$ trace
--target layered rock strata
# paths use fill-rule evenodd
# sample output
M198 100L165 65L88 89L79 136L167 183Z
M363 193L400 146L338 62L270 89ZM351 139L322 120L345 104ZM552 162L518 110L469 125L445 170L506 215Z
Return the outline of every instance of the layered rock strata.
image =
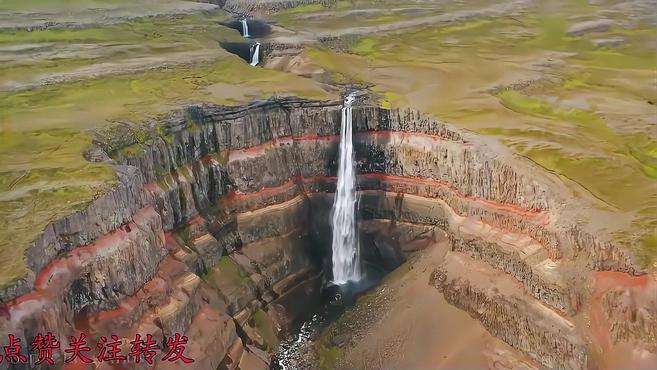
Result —
M164 123L144 128L119 127L98 141L97 158L108 160L120 173L114 190L98 198L85 210L52 223L25 253L32 273L1 293L9 314L0 318L0 327L29 343L37 333L51 331L63 338L83 332L96 336L114 334L129 338L136 332L151 333L161 339L177 333L188 333L196 368L267 368L267 351L275 350L281 333L298 320L319 296L322 266L330 255L328 221L334 188L340 121L340 102L318 102L284 99L237 107L193 106L171 115ZM629 341L651 354L655 352L654 330L657 316L652 284L601 284L603 274L618 274L629 281L654 278L635 264L630 253L616 246L594 224L577 224L572 221L586 218L592 210L555 179L513 156L502 147L413 111L361 106L353 108L362 235L370 239L366 253L390 269L398 266L412 250L425 247L438 229L451 239L453 256L437 267L433 282L452 304L470 313L492 333L545 366L575 369L595 365L595 353ZM595 318L600 333L593 333L580 323L586 314Z

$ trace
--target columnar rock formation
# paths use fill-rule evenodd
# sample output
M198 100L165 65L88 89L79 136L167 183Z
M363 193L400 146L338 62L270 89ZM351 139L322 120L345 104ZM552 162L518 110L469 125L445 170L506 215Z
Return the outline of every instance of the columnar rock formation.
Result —
M88 157L109 162L119 174L115 189L92 202L87 209L51 224L26 253L32 274L1 292L9 313L0 317L0 327L29 343L37 332L55 331L61 339L84 331L92 337L114 333L129 339L137 332L154 334L160 339L178 332L188 334L196 369L264 367L280 336L319 296L322 268L330 255L329 213L334 191L341 102L317 102L286 99L238 107L194 106L171 115L165 122L144 129L119 126L99 136L98 147ZM595 211L581 205L558 180L517 159L499 146L412 111L360 106L353 109L363 229L412 230L418 237L400 244L370 243L373 252L392 268L401 262L408 250L403 247L440 230L448 235L453 245L443 265L436 267L432 284L445 293L446 300L477 318L490 332L547 367L582 369L597 362L595 354L611 349L619 341L632 341L640 350L657 353L656 276L641 270L626 251L618 248L592 224L574 223Z
M265 13L278 11L305 5L320 4L327 7L333 5L338 1L335 0L206 0L206 2L217 4L227 11L235 13Z

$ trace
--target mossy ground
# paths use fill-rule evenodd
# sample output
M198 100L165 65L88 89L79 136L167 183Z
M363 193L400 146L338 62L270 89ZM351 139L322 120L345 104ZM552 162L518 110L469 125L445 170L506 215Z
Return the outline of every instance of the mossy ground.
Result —
M584 190L599 199L602 206L634 220L632 227L616 234L620 243L638 251L644 266L657 268L657 253L645 241L657 226L656 145L657 89L653 83L657 61L654 41L657 37L657 30L640 22L632 22L623 14L606 12L605 16L627 26L617 26L603 32L572 36L566 31L577 21L596 19L602 8L583 1L540 2L519 16L483 17L384 34L363 36L352 43L349 54L325 49L313 49L306 52L314 64L327 70L341 83L350 82L368 85L382 96L381 103L388 107L410 105L448 121L483 134L495 136L517 152L548 170L561 176L578 191ZM594 39L621 37L625 42L613 48L595 46ZM613 231L617 225L608 225Z
M139 4L139 1L125 0L33 0L29 1L17 0L4 0L0 5L0 10L21 12L22 11L34 11L59 10L63 9L76 10L87 8L111 8L129 5L133 3ZM139 5L148 5L143 2ZM172 2L166 0L162 2Z
M251 282L246 272L232 260L228 256L223 256L204 278L205 281L219 290L230 294L235 291L244 289L245 284L250 284Z
M324 347L326 346L321 346L317 349L318 355L318 365L320 369L325 370L336 369L338 364L340 360L343 356L343 352L340 348L333 346Z
M279 344L279 340L276 332L275 325L271 318L267 314L266 312L259 308L254 314L252 318L252 324L254 328L258 331L263 338L265 342L267 348L272 351L276 349Z

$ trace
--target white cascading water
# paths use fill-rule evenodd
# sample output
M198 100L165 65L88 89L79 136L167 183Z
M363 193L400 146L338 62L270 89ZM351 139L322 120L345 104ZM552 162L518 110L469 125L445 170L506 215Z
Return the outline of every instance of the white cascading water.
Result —
M248 23L245 17L241 19L242 31L243 37L248 38L250 37L248 26Z
M251 61L250 65L253 66L257 66L259 62L260 47L260 43L256 43L251 49Z
M337 179L337 186L332 213L332 261L333 283L339 285L345 284L350 281L359 281L361 277L360 254L356 231L356 173L355 168L352 135L352 104L355 98L353 92L345 98L344 105L342 109L341 132L341 139L339 147L339 165Z

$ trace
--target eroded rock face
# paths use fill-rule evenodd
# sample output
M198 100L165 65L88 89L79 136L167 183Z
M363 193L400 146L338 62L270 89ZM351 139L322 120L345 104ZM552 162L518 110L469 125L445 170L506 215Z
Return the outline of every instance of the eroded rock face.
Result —
M486 327L488 331L514 347L528 354L538 363L550 368L569 369L587 368L587 349L584 341L578 333L573 323L542 305L514 287L515 282L508 276L480 261L468 261L466 256L454 253L446 256L446 262L434 272L433 284L444 293L446 300L452 304L469 312ZM461 272L465 270L471 272L466 276Z
M111 155L120 177L114 190L90 205L89 209L53 223L27 252L33 274L2 292L10 315L0 318L0 327L29 343L38 332L52 331L62 337L81 332L102 335L115 333L131 339L135 332L151 333L160 338L177 333L188 333L198 367L237 368L242 363L267 364L265 352L274 350L279 336L319 298L323 266L330 252L329 217L335 183L340 103L284 99L238 107L194 106L172 115L160 127L147 129L147 139L138 143L129 137L99 144ZM355 141L359 180L361 231L370 249L363 252L392 270L413 251L428 246L439 231L449 237L453 256L437 267L433 283L451 303L476 317L489 331L544 366L575 369L594 366L585 340L602 340L583 328L576 318L589 311L599 313L608 348L629 341L654 354L655 304L649 290L596 284L594 302L603 308L592 310L590 284L601 270L636 280L644 273L627 252L617 247L594 226L573 224L593 210L578 200L565 200L570 193L559 181L516 159L501 147L410 110L391 110L354 106ZM489 282L499 280L502 290Z

